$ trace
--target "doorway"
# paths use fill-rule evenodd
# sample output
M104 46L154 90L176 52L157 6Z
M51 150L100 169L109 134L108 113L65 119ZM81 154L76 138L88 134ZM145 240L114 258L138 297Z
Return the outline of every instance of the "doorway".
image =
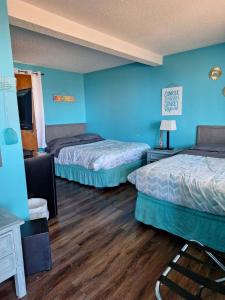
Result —
M37 134L35 119L34 106L32 94L32 84L31 75L27 74L15 74L17 82L17 95L19 114L21 131L23 150L26 151L38 151Z

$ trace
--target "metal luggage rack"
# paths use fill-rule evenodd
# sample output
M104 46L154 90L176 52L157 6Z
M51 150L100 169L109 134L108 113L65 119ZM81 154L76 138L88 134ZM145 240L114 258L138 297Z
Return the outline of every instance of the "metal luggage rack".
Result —
M221 253L211 249L196 241L190 241L185 244L174 258L169 264L156 283L155 290L156 300L163 300L160 290L161 286L166 286L169 290L185 299L190 300L195 300L206 299L202 297L202 293L204 289L207 289L214 292L224 295L225 300L225 286L223 283L225 280L225 265L221 261ZM208 277L203 276L178 263L180 259L184 257L193 262L201 265L207 267L207 265L204 261L193 255L186 250L193 248L201 252L203 252L208 256L209 260L215 270L216 267L224 276L216 279L211 279ZM198 286L197 292L193 294L179 285L168 277L169 274L174 271L178 274L186 278L195 282Z

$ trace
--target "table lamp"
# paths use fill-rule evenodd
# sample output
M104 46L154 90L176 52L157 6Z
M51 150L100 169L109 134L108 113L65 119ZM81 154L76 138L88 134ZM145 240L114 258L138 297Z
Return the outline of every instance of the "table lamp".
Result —
M162 120L161 123L160 127L160 131L167 131L167 148L165 149L169 150L173 150L173 148L170 148L170 131L175 131L177 129L176 126L176 121L174 120Z

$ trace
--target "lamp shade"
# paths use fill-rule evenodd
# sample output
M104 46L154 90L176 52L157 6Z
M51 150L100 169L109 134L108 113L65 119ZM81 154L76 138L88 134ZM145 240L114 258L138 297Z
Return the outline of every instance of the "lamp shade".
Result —
M177 129L176 126L176 121L174 120L163 120L161 121L160 130L171 131L175 131Z

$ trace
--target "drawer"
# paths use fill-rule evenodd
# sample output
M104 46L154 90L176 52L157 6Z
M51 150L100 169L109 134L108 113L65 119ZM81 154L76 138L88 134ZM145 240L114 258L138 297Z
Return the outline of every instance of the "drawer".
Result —
M151 153L147 152L147 163L150 163L151 161Z
M16 271L15 264L15 259L14 254L11 254L5 257L0 259L0 283L10 277L14 275L15 275Z
M13 248L14 250L13 236L12 232L7 232L9 233L6 233L2 235L0 235L0 258L4 257L9 254L13 252L14 251Z
M150 159L153 160L159 160L164 158L169 157L169 155L164 153L151 153Z

